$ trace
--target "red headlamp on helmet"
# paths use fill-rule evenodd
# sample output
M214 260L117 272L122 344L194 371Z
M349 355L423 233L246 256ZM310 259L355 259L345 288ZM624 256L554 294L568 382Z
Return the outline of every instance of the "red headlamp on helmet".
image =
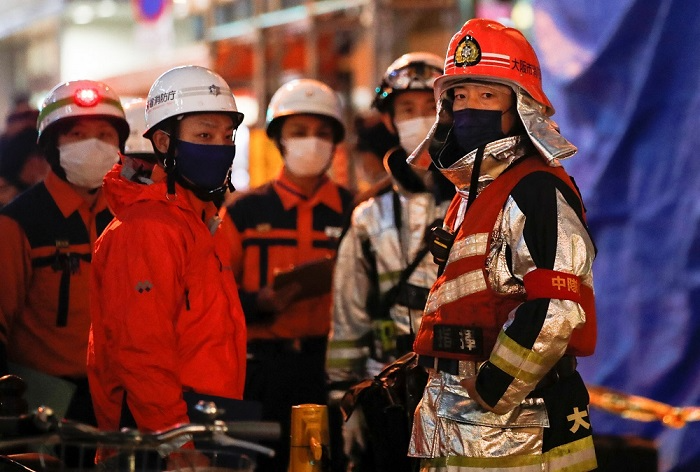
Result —
M85 107L92 107L96 105L99 101L100 97L96 89L88 88L90 89L79 89L74 93L75 102L78 106Z
M452 38L448 47L445 62L445 73L435 81L434 87L436 99L440 99L444 91L453 87L456 83L471 79L498 82L522 88L533 98L547 109L546 115L554 114L554 109L542 89L540 65L534 50L522 33L516 29L507 27L497 22L486 19L473 19L466 22L460 30Z
M64 120L86 117L97 117L110 120L118 130L121 144L127 139L129 132L129 127L121 104L118 95L107 85L101 82L89 80L77 80L58 84L47 95L42 104L37 122L37 128L39 135L39 144L43 146L47 141L47 136L52 135L56 125Z

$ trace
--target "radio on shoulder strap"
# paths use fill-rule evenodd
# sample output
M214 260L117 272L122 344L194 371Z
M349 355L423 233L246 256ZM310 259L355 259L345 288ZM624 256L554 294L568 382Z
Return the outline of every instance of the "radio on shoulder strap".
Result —
M429 248L435 263L442 267L446 264L450 250L454 242L456 234L451 232L448 230L438 226L434 226L430 231L431 234L429 242Z

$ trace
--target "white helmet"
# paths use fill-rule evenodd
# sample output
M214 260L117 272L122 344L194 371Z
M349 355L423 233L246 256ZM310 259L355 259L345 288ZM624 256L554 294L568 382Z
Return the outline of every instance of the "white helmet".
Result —
M230 114L236 127L243 121L243 114L238 111L234 96L225 80L218 74L204 67L192 65L175 67L164 73L156 79L149 92L145 114L146 128L143 136L147 138L156 130L157 125L170 118L188 113L211 112L221 112Z
M290 115L309 114L324 116L332 120L334 128L334 139L336 143L343 139L345 131L343 123L343 115L341 103L336 93L327 85L319 81L311 79L295 79L285 84L277 90L271 99L267 110L266 119L267 135L272 138L278 134L281 123L280 119Z
M403 55L397 59L388 67L383 76L380 84L375 90L376 94L372 105L380 111L385 110L390 98L394 93L408 90L427 91L433 92L433 85L436 79L443 74L443 60L435 54L427 52L411 52Z
M129 126L126 120L124 112L118 96L111 88L104 83L90 80L79 80L62 83L52 89L42 103L37 123L38 137L38 144L44 145L55 125L63 120L81 117L99 117L109 119L118 131L121 146L126 140L129 133Z
M146 100L142 98L138 98L124 103L123 106L126 118L130 128L130 132L124 147L124 153L128 155L133 154L155 154L153 148L151 141L143 137L146 127L145 116Z

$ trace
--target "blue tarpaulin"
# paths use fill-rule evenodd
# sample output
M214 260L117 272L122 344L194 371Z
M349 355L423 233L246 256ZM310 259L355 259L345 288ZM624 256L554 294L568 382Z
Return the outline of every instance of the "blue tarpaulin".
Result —
M564 164L581 188L588 211L589 223L599 251L594 267L599 336L596 354L580 361L580 370L586 382L678 406L700 406L700 4L692 0L535 0L535 24L532 38L542 65L544 88L557 111L554 117L566 137L579 147L579 153ZM676 430L657 422L639 422L591 409L594 432L601 434L634 435L655 440L659 450L661 471L700 471L700 423L694 422Z

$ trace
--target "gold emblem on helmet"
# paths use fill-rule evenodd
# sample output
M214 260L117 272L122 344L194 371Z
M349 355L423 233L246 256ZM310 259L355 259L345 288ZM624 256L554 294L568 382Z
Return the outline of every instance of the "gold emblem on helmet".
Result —
M481 50L477 41L471 36L467 35L459 42L455 51L454 62L457 67L472 66L478 63L481 58Z

